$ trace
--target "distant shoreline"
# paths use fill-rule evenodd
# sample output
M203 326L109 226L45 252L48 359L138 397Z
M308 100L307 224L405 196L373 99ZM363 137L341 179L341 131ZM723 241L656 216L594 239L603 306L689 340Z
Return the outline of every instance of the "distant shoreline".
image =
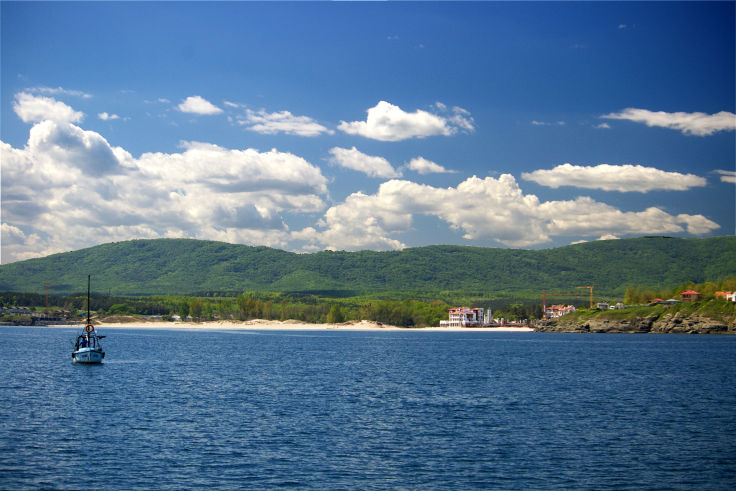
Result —
M370 321L353 321L336 324L313 324L293 320L281 321L256 319L247 321L213 321L199 322L149 321L134 320L130 322L96 322L94 326L100 330L108 328L187 330L217 331L222 330L304 330L323 331L330 330L353 331L411 331L434 332L533 332L533 328L521 327L462 328L458 327L425 327L419 328L394 326ZM82 328L83 324L60 324L45 326L26 326L29 327L70 328Z

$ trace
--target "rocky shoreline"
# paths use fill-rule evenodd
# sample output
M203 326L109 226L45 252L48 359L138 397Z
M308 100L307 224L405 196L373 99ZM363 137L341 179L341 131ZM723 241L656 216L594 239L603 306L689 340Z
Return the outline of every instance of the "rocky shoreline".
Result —
M606 333L648 333L671 334L736 334L736 318L728 322L695 314L683 315L679 313L654 314L646 316L633 316L622 319L613 319L601 317L596 317L588 319L580 319L566 316L550 321L545 325L536 327L535 331L544 332Z

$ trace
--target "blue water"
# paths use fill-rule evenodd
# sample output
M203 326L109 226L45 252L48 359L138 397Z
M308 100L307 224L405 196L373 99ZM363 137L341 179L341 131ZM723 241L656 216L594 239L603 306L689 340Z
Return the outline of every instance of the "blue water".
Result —
M192 332L157 330L105 329L106 362L99 366L72 365L70 355L74 329L0 327L0 489L159 489L216 488L429 489L503 488L516 489L733 489L736 485L736 337L656 335L587 335L540 333L285 331Z

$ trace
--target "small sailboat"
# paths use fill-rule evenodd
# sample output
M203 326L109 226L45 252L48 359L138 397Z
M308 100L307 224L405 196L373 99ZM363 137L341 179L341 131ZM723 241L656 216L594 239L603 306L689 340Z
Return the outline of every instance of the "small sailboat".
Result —
M90 275L88 275L87 315L86 322L83 333L77 336L72 354L72 363L97 364L101 363L105 355L100 342L106 336L100 336L96 333L95 329L90 320Z

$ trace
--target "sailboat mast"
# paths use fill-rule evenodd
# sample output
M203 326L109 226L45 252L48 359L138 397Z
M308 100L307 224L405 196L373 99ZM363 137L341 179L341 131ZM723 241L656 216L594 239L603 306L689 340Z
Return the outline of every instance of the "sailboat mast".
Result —
M87 305L87 323L89 324L91 323L90 318L90 281L91 275L88 275L88 286Z

